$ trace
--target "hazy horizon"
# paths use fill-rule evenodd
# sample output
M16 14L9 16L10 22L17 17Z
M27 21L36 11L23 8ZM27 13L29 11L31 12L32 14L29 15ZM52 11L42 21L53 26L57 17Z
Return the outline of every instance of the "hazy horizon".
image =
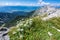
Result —
M59 5L60 7L60 1L58 0L0 0L0 6L35 6L48 5ZM41 5L40 3L41 1Z

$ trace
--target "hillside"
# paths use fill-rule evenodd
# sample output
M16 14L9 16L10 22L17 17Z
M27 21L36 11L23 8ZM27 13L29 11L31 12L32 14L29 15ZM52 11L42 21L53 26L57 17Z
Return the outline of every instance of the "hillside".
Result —
M24 18L23 19L20 19L20 17L17 17L18 18L12 21L10 23L8 23L8 26L12 24L12 26L10 26L10 28L9 28L9 33L8 34L10 36L10 40L60 40L60 16L59 15L60 15L59 11L60 12L59 9L51 8L51 7L48 7L48 9L45 8L44 6L43 9L42 8L40 9L35 11L35 12L33 12L34 14L32 15L32 17ZM44 11L44 7L46 10ZM53 15L54 13L55 15ZM52 10L52 9L54 9ZM49 8L50 8L50 9ZM51 10L50 10L51 9ZM52 15L53 15L53 16Z
M51 8L51 7L49 7L50 9L43 11L44 10L44 8L43 9L39 9L38 11L35 11L35 14L33 15L33 17L30 18L28 18L24 20L17 21L17 25L10 28L10 32L9 32L10 38L11 40L60 40L59 36L60 37L60 17L58 16L60 11L57 9L56 11L55 8ZM56 15L51 16L52 14L56 14ZM46 9L46 8L45 9ZM50 9L51 9L51 10ZM53 9L53 10L52 10ZM41 10L42 10L42 11ZM49 11L48 11L49 10ZM43 11L43 12L42 11ZM41 13L41 14L40 14ZM57 16L56 16L57 15ZM15 29L15 30L14 30Z
M9 33L11 40L60 40L60 37L59 39L60 35L60 18L59 17L57 18L53 18L47 21L44 21L40 18L42 17L37 16L37 17L26 19L25 21L21 21L17 23L17 25L11 28Z

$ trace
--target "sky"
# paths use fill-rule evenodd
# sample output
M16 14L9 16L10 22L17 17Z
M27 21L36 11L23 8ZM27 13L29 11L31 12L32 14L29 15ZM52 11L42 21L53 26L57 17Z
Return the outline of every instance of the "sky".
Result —
M0 6L4 6L11 5L9 6L14 5L15 6L20 5L33 6L46 5L51 4L55 4L53 5L59 4L60 6L60 0L42 0L43 1L40 0L0 0ZM40 2L41 1L41 5Z
M60 6L60 0L42 0L46 3L48 3L53 6Z
M0 6L11 5L33 5L37 3L39 1L37 0L0 0Z
M16 2L25 3L23 2L27 3L31 3L29 2L34 3L38 2L36 1L38 0L0 0L0 2L14 2L12 3Z
M43 0L44 2L55 3L60 3L60 0Z

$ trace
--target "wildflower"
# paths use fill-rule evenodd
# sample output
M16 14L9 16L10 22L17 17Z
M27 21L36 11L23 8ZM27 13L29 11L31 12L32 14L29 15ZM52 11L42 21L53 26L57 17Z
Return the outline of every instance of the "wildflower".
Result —
M51 27L57 30L59 33L60 31L60 30L54 27Z
M16 30L19 31L20 31L20 27L19 29Z
M25 23L28 24L28 21Z
M20 29L20 31L23 31L25 29Z
M20 38L23 38L23 35L20 35Z
M22 26L24 24L22 23L19 25Z
M32 21L32 19L29 20Z
M18 28L20 24L19 23L16 27Z
M13 34L16 34L16 32L13 32Z
M56 29L53 25L52 28Z
M29 21L30 26L32 23L32 21Z
M52 33L48 32L48 35L50 36L54 35Z
M59 33L60 31L59 29L58 29L57 30Z
M27 26L27 24L24 24L24 26Z

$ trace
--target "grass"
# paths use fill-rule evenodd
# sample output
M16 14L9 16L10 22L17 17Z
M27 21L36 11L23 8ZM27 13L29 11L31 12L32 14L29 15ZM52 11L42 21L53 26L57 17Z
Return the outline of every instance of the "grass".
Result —
M60 40L60 31L59 33L56 29L52 28L53 26L57 28L58 29L60 29L60 18L59 17L57 18L53 18L49 20L45 21L41 20L41 17L35 17L33 18L29 18L23 21L19 21L16 26L12 27L8 34L9 34L10 38L10 40ZM47 33L50 32L52 35L51 36Z

